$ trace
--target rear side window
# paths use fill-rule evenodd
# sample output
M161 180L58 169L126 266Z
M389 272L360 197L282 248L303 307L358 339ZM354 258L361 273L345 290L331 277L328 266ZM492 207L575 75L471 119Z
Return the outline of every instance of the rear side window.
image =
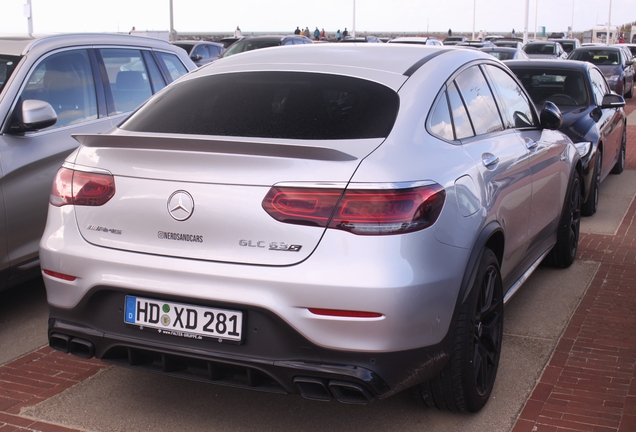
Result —
M134 110L152 95L150 80L148 72L140 50L128 49L101 49L100 51L107 73L116 113L121 113Z
M160 60L166 68L169 73L172 80L173 81L188 73L187 69L179 59L176 55L170 53L162 52L156 52L156 53Z
M479 68L475 66L469 68L460 74L455 81L458 87L471 119L476 134L479 135L502 130L503 128L497 107L492 94L484 76Z
M211 75L185 81L166 89L160 96L151 100L120 127L125 130L143 132L229 136L316 140L335 139L356 139L386 137L392 129L399 107L399 98L396 92L380 84L350 77L297 72L247 72L243 73Z

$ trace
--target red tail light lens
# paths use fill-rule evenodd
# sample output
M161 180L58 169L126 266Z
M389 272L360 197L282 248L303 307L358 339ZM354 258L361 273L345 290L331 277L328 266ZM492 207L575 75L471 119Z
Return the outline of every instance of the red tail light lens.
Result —
M114 178L111 174L76 171L63 167L58 170L52 186L50 200L51 204L59 207L64 205L101 206L110 200L115 193L115 187Z
M406 233L423 229L435 223L442 209L445 198L445 190L439 185L434 183L421 186L402 189L349 189L345 190L290 187L273 187L263 201L262 206L274 219L287 223L309 225L345 230L360 235L382 235Z

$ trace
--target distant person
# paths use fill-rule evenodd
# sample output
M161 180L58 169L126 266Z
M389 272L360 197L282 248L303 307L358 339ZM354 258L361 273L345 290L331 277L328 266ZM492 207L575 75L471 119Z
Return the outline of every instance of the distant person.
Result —
M513 38L514 36L515 38L515 29L513 28L511 33Z
M448 34L448 36L451 37L452 35L452 31L449 27Z
M336 38L339 42L341 39L341 35L342 37L341 32L339 28L336 33Z
M311 38L311 33L308 27L307 26L304 32L304 36L309 37L307 38Z
M131 30L130 29L129 34L131 34L136 30L134 25Z
M346 38L349 34L348 30L346 29L348 28L345 28L342 34L342 38Z
M320 30L316 27L313 33L313 34L315 40L319 40L320 34Z
M326 34L324 28L322 28L322 30L320 32L319 37L320 39L324 39L326 38Z
M297 26L296 30L294 32L295 35L300 35L301 31L299 28L299 26Z
M234 33L234 36L237 37L237 38L242 36L242 34L241 30L238 25Z

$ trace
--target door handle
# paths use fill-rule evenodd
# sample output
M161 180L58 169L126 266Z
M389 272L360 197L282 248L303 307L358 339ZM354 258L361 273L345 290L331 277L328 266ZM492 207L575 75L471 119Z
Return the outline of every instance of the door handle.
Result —
M485 166L489 168L495 165L499 162L499 158L496 156L490 153L486 153L482 154L482 161Z

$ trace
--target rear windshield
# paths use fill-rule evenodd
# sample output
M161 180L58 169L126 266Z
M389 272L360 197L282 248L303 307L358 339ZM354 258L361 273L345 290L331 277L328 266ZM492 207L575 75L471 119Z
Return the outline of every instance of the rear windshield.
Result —
M553 44L528 44L522 49L528 54L554 54L555 50Z
M241 73L211 75L179 82L157 95L120 126L124 130L140 132L294 139L318 140L375 138L386 137L393 126L399 108L399 98L396 92L385 86L369 81L345 76L295 72L245 72Z
M0 55L0 95L3 90L5 85L18 63L21 57Z
M540 105L547 101L551 101L559 107L584 106L588 106L590 98L588 92L587 79L581 72L568 70L545 70L527 69L514 67L513 71L517 76L531 97L535 104Z
M620 59L618 50L595 50L577 49L570 54L569 59L573 60L586 61L592 63L596 65L617 65L620 63Z

